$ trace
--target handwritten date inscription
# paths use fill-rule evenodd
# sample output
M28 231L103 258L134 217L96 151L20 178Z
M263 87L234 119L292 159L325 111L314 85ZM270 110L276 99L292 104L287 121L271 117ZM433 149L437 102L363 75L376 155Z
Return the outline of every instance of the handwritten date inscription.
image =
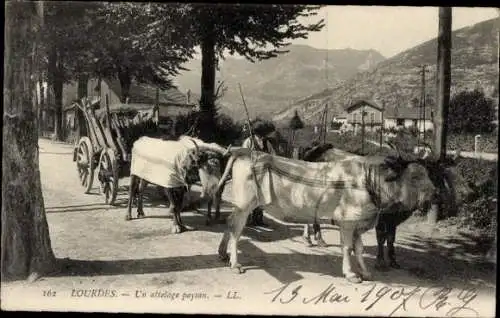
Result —
M304 285L288 283L276 289L264 293L272 296L271 303L287 304L300 302L304 304L344 304L356 302L362 304L363 311L367 312L373 309L378 305L378 309L385 308L389 309L389 317L401 311L407 311L411 301L422 310L428 309L443 313L449 317L455 316L461 314L479 316L478 312L471 307L471 303L477 296L477 291L474 289L464 289L459 291L446 287L434 287L424 288L419 286L415 287L396 287L378 284L365 285L360 292L356 287L357 296L347 295L340 290L334 284L330 284L318 293L306 294L304 290Z

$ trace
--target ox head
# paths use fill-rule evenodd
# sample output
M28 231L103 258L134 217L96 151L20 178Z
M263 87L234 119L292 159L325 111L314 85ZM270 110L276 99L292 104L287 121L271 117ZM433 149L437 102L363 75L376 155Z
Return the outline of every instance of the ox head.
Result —
M381 182L381 188L383 193L380 197L381 205L396 203L403 205L403 210L409 211L413 211L417 209L428 210L436 192L436 188L425 165L417 160L411 160L405 159L399 156L389 156L384 159L382 173L385 182Z
M208 152L203 152L200 156L198 170L200 181L202 186L202 190L201 197L214 197L217 191L217 187L222 175L222 163L223 159L221 155L217 153L206 151Z
M230 152L231 146L228 147L224 153L210 150L200 149L197 143L194 139L190 138L191 141L195 146L193 150L189 153L191 165L191 172L188 171L188 175L192 175L191 179L196 179L194 175L196 170L202 187L201 197L214 197L217 190L217 186L220 180L222 173L222 164L228 152Z
M448 156L444 158L440 158L435 153L430 145L425 145L415 150L414 154L409 154L403 155L395 145L390 144L391 148L397 151L398 162L412 162L417 163L424 167L427 171L428 176L436 190L441 190L441 194L445 195L447 203L453 208L464 201L473 191L472 187L463 177L458 170L456 163L460 156L460 150L457 150L454 156ZM400 171L401 167L396 164L396 171ZM396 173L388 178L390 179L398 174Z

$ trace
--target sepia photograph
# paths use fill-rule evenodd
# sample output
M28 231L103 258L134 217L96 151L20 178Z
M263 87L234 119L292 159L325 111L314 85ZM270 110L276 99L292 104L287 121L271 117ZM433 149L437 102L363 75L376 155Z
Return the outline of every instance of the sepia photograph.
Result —
M499 66L500 10L496 7L382 6L342 5L161 2L45 1L10 0L5 2L1 238L1 310L20 312L71 312L315 316L434 317L496 317Z

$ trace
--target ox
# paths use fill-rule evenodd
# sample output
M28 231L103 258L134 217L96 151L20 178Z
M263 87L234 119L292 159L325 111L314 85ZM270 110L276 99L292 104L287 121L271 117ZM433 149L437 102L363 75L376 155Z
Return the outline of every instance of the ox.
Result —
M201 197L208 199L208 207L209 211L219 183L221 172L221 158L228 154L228 150L215 144L207 144L196 138L181 136L178 141L167 141L159 139L144 137L135 142L132 151L132 158L128 205L127 210L126 220L131 220L132 200L137 196L137 218L144 218L143 203L143 190L149 182L162 187L165 195L169 202L169 211L174 217L172 233L180 233L188 228L181 221L180 215L184 202L185 195L194 181L193 176L196 170L202 186ZM207 217L210 218L210 212Z
M232 269L242 273L237 254L238 241L248 215L256 206L263 206L272 216L285 220L291 218L295 221L308 223L320 216L330 216L340 228L343 257L343 273L349 282L359 283L364 279L370 279L371 275L363 259L363 244L360 235L375 226L380 215L410 211L429 206L435 188L427 173L427 169L418 161L407 161L399 157L376 157L350 158L334 162L308 162L273 156L257 152L254 159L251 155L236 151L229 160L219 184L221 186L232 170L233 211L228 220L228 227L223 236L219 245L218 252L222 260L229 260ZM350 256L354 250L361 274L353 272ZM231 250L228 258L227 247L231 239Z
M426 144L425 151L415 151L413 155L417 155L423 159L430 159L428 160L419 160L426 168L430 178L436 188L445 190L446 201L454 208L465 200L473 191L473 186L468 183L458 171L456 167L456 162L460 155L460 151L457 151L454 157L443 160L431 160L434 155L430 146ZM396 259L394 243L395 243L397 226L409 218L412 214L408 211L400 211L400 213L388 214L381 214L376 227L377 247L377 259L376 268L380 270L387 270L384 254L384 245L387 241L387 254L390 268L401 268ZM311 161L322 162L345 160L347 158L364 158L361 156L333 148L327 144L313 149L316 151L307 158ZM314 228L314 237L321 237L321 232L318 224ZM387 144L401 156L398 149L392 143ZM309 229L304 229L304 237L309 236Z

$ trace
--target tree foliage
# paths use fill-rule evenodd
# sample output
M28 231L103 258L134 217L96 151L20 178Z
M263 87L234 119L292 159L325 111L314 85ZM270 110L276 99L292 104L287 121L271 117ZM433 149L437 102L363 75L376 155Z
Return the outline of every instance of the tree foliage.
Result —
M96 8L93 15L95 20L88 32L98 36L93 47L96 74L101 77L118 78L122 84L129 85L132 80L142 83L149 83L157 85L162 88L172 87L171 79L182 69L181 65L189 60L194 53L194 44L186 34L188 30L185 22L187 12L183 4L174 5L158 3L129 3L106 3Z
M238 54L253 62L257 60L269 59L287 52L284 48L292 39L306 38L309 32L320 31L324 25L322 20L315 23L305 24L300 21L304 17L316 16L319 6L303 5L265 5L239 4L183 4L186 19L184 24L189 27L186 36L201 48L202 62L201 94L200 103L201 109L199 122L205 132L200 136L206 139L210 139L216 113L215 102L215 74L219 59L224 59L224 53ZM161 4L162 10L167 10L167 6L178 6L178 4ZM166 16L159 15L158 25L163 24L162 19L166 19Z
M491 132L494 128L492 121L496 119L495 109L493 100L486 97L482 91L476 89L472 91L462 91L451 98L448 119L448 125L450 132L481 133Z

